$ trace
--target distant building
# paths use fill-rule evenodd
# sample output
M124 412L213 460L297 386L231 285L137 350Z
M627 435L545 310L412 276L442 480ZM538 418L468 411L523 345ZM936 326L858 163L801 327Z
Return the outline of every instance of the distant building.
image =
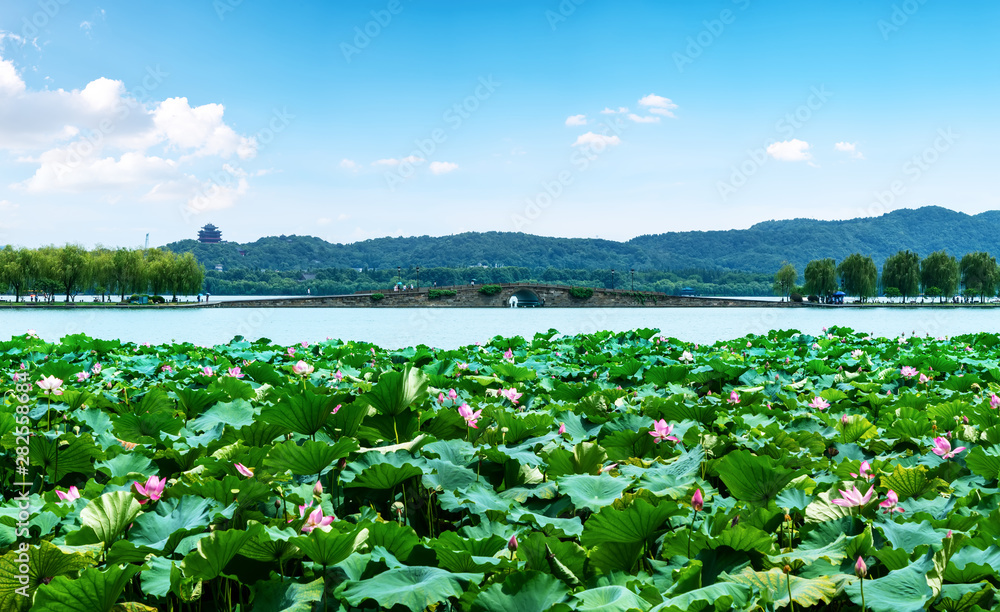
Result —
M200 230L198 234L198 240L202 243L221 243L221 232L217 227L210 223L209 223Z
M223 263L222 265L221 263L215 265L215 270L219 272L222 272L224 269Z

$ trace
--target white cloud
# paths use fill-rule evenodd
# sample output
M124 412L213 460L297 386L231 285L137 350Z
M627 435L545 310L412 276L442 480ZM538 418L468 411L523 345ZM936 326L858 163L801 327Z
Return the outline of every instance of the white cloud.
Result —
M617 110L606 107L599 113L604 114L622 114L627 113L629 109L625 107L619 107Z
M229 208L233 207L240 197L246 194L249 188L246 171L228 164L223 164L222 181L211 180L203 182L195 195L188 200L187 210L196 213Z
M797 139L791 139L793 140L776 142L768 146L765 151L775 159L781 161L804 161L809 160L813 157L807 150L811 147L807 142Z
M93 80L81 89L69 91L58 89L34 90L27 88L13 61L0 58L0 149L15 153L17 161L34 166L31 175L12 186L33 193L57 192L64 193L94 192L110 201L128 194L148 200L189 201L205 192L207 183L198 173L219 169L219 159L251 159L257 154L256 138L240 135L224 121L224 106L215 103L192 107L184 96L161 101L141 101L129 94L122 81L101 77ZM211 190L207 202L215 207L232 205L247 189L247 178L258 175L235 167L235 178L222 189ZM168 75L152 67L145 82L147 93L154 93L157 84Z
M361 166L354 161L350 159L345 158L340 162L339 166L343 169L353 172L358 172Z
M91 22L87 21L82 21L84 22L81 22L79 27L84 30L88 31L92 29L93 25Z
M638 123L658 123L661 121L660 117L648 116L641 116L631 113L628 116L631 121Z
M593 146L602 148L606 146L614 146L620 144L621 140L617 135L609 136L588 132L579 136L572 146Z
M679 107L670 99L650 93L639 100L640 106L647 107L650 113L666 116L674 118L675 116L672 111Z
M568 117L565 121L565 126L580 126L587 124L586 115L580 114Z
M853 158L858 159L865 159L863 154L856 150L856 143L842 142L836 142L833 148L837 151L847 153Z
M417 164L426 161L426 159L411 155L400 159L390 158L378 160L372 163L372 165L393 166L397 166L403 163Z
M446 174L458 169L458 164L450 162L441 162L435 161L430 164L429 168L432 173L436 175Z

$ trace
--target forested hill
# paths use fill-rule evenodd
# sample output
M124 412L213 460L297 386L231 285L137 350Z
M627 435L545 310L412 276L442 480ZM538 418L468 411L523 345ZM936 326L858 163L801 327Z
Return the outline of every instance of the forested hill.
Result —
M830 257L838 261L855 251L873 257L879 267L888 256L903 248L913 250L922 257L942 248L957 257L980 249L1000 256L1000 210L971 215L937 207L898 210L878 217L836 221L801 219L762 222L744 230L696 232L675 232L640 236L626 242L592 239L552 238L519 233L468 233L439 237L380 238L349 244L332 244L315 237L293 236L267 237L252 243L202 244L190 239L165 245L175 252L191 251L209 269L220 263L227 269L246 268L281 270L303 270L326 268L464 267L473 265L579 269L654 269L715 268L772 273L786 260L801 271L809 260Z

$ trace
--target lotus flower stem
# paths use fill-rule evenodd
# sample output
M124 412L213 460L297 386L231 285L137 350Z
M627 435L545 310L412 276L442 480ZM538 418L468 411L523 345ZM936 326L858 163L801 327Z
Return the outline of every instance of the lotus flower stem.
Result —
M693 528L696 516L698 511L696 509L692 515L692 519L689 528L689 534L687 546L687 555L690 560L690 553L691 543Z
M865 578L861 577L860 582L860 590L862 601L862 612L865 612L866 608L865 603L865 599L863 587L864 579Z
M786 571L786 583L788 592L789 600L789 608L790 612L794 612L794 606L791 589L790 582L790 571Z

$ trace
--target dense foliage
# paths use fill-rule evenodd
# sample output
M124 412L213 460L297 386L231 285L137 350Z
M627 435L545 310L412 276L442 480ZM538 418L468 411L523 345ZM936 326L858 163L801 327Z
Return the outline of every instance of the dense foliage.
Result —
M832 257L838 261L857 251L871 255L879 267L896 251L908 248L922 255L942 249L958 255L994 249L1000 229L1000 212L992 211L972 216L938 207L926 207L915 210L897 210L878 217L833 221L801 219L762 222L744 230L675 232L640 236L625 242L594 239L555 238L508 232L465 233L439 237L380 238L349 244L333 244L316 237L294 236L265 237L250 243L203 244L191 239L166 245L175 252L191 252L210 270L220 263L227 269L310 270L322 268L393 270L398 266L419 266L423 268L463 268L471 266L607 270L677 270L699 268L742 270L771 275L786 261L801 271L810 260ZM760 294L770 292L770 282Z
M205 271L191 253L177 254L169 250L155 249L131 249L121 248L114 250L99 248L88 251L77 245L68 244L62 247L51 246L34 249L6 247L0 251L0 292L11 291L19 302L23 296L33 293L41 296L43 301L53 301L56 294L63 294L68 302L80 293L89 293L102 296L119 294L122 301L126 294L139 293L191 295L201 291Z
M968 610L991 609L1000 565L1000 416L1000 336L985 334L948 338L872 338L846 328L814 337L789 330L701 346L658 336L654 329L559 338L554 330L529 339L496 337L485 345L440 351L423 346L389 352L364 343L330 341L286 347L237 339L225 346L137 345L72 335L50 344L30 334L0 343L0 374L9 388L0 417L5 502L0 507L0 609L50 612L173 609L298 611L323 610L619 611L668 612L769 609Z

